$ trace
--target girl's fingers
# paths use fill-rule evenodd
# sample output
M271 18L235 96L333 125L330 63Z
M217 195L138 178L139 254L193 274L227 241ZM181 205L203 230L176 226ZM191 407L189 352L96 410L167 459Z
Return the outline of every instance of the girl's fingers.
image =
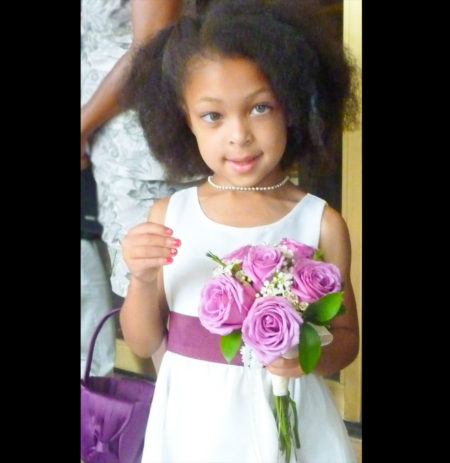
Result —
M136 246L129 250L129 257L133 259L146 259L163 258L165 259L173 256L177 254L176 248L170 247L146 246Z
M168 227L164 226L164 225L152 222L143 222L131 228L128 233L129 235L140 234L147 234L145 233L159 235L167 237L172 235L173 231Z
M129 235L125 236L122 240L122 245L133 246L156 246L170 248L174 247L178 247L181 243L179 239L167 237L159 235L144 233L146 234L141 234Z
M171 237L173 233L171 229L160 224L149 222L145 222L136 226L129 230L128 234L123 238L121 242L124 258L132 274L138 275L147 273L150 269L163 266L172 262L173 258L177 253L177 248L182 243L179 239Z
M125 237L121 241L122 249L132 258L136 257L141 258L163 256L167 257L176 254L176 249L182 242L178 239L172 237L173 231L169 228L163 225L151 222L145 222L133 227ZM160 249L159 252L155 248L164 248L166 251L161 254L162 250ZM141 247L149 249L136 249Z

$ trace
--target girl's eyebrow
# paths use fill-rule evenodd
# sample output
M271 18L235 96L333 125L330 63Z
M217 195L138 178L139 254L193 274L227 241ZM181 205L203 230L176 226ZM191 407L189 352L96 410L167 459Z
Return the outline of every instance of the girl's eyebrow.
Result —
M271 89L267 87L262 87L251 93L245 97L245 100L249 100L261 93L267 92L271 92ZM220 99L207 96L205 96L200 98L196 101L196 103L205 102L215 102L220 103L224 101Z

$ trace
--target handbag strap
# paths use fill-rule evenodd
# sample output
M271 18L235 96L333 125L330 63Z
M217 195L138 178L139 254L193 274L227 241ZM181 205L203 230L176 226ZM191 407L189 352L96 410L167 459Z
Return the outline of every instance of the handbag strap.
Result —
M112 316L118 313L122 308L120 307L113 309L104 315L98 324L91 338L85 369L84 380L85 384L87 384L89 378L94 349L96 340L99 333L102 327L107 320Z

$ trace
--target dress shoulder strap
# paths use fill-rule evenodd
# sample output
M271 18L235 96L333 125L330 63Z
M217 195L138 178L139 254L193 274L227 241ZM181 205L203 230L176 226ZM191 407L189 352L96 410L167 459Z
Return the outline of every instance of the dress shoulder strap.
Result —
M292 235L294 236L299 233L300 240L306 244L316 247L318 247L320 238L321 225L324 209L327 203L321 198L309 193L300 201L290 225L295 228L296 232Z
M170 197L167 208L165 218L165 225L172 228L177 229L177 225L184 226L188 223L191 223L194 218L193 215L195 212L194 204L193 202L196 198L196 187L194 186L177 191Z

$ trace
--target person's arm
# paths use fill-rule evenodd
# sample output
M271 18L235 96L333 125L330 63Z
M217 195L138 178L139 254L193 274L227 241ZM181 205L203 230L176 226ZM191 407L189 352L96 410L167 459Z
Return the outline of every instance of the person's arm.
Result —
M324 261L333 263L340 268L343 285L343 302L346 312L332 320L330 330L333 335L333 342L322 348L322 356L316 368L317 373L327 376L338 372L355 360L359 350L359 331L358 318L355 298L350 276L351 254L351 243L347 226L341 215L329 206L325 208L323 223L319 247L324 251L323 257Z
M139 224L131 229L122 241L122 248L124 259L130 273L130 282L120 315L120 322L124 338L134 353L143 358L149 358L158 348L164 340L167 315L167 308L162 281L162 268L171 258L177 246L176 240L171 235L171 231L163 225L168 199L166 198L155 203L150 211L147 222Z
M181 10L183 0L130 0L132 29L133 33L131 46L117 62L101 83L92 96L81 109L81 155L82 159L85 152L87 139L92 132L114 116L120 113L122 109L118 103L118 96L122 88L127 69L132 55L133 49L177 18Z
M343 283L343 303L347 311L332 320L330 330L333 335L333 341L328 345L322 347L322 355L314 371L318 375L328 376L341 370L347 366L356 358L359 348L359 329L356 304L350 277L351 245L347 225L339 213L330 207L326 207L322 223L319 247L323 252L323 261L333 263L339 267ZM279 358L266 368L272 373L282 376L295 377L304 374L298 363L298 359L287 359Z

